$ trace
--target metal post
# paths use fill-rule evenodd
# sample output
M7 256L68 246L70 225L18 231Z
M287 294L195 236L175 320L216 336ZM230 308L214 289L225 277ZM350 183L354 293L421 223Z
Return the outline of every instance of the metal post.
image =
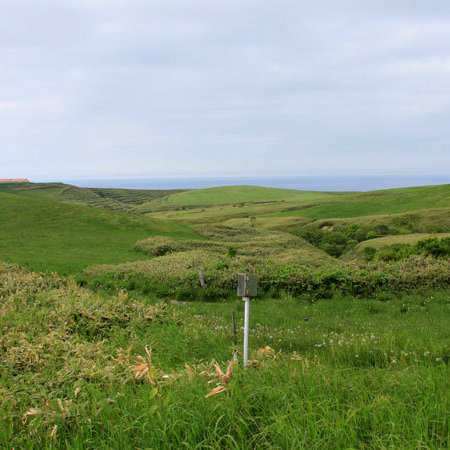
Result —
M244 357L243 355L244 363L244 367L247 366L248 362L248 352L249 330L249 297L243 297L243 301L245 302L245 306L244 327Z
M233 354L233 361L237 361L238 360L237 355L238 350L237 339L237 334L235 316L235 312L236 311L232 310L232 323L234 339L234 344L235 348Z

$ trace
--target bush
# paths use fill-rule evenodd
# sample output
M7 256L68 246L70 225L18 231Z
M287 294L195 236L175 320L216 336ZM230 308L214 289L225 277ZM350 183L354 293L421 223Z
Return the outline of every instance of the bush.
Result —
M366 240L374 239L379 237L378 233L376 231L372 230L370 231L366 234Z
M237 254L237 248L234 246L230 246L227 248L227 252L226 255L231 258L235 257Z
M365 247L364 250L365 258L367 262L373 261L374 258L377 251L374 247Z
M416 246L417 253L420 253L428 256L441 257L446 257L450 256L450 238L444 238L440 241L437 237L425 240L419 241Z
M195 252L186 252L182 259L177 255L168 255L157 260L142 261L117 267L115 272L111 266L99 266L88 269L84 276L94 282L101 280L101 286L115 289L130 288L133 279L136 290L155 288L158 295L174 297L185 300L216 300L235 295L238 272L256 273L260 276L258 289L261 295L276 292L279 296L284 292L294 296L305 295L315 298L330 298L337 293L345 295L364 296L373 296L383 292L397 292L424 289L444 288L450 285L450 260L437 259L420 255L413 255L403 260L375 261L362 268L351 266L344 267L335 265L318 268L288 265L271 262L257 262L238 256L225 262L218 260L208 262L206 254ZM207 288L203 290L198 287L198 267L203 268Z
M384 247L377 252L376 257L378 259L385 262L392 261L399 261L413 254L413 247L408 244L392 244L394 245Z
M371 257L386 262L391 261L399 261L409 257L412 255L423 255L428 257L441 258L450 257L450 238L444 238L440 240L437 238L428 239L419 241L416 245L406 244L395 244L381 248Z

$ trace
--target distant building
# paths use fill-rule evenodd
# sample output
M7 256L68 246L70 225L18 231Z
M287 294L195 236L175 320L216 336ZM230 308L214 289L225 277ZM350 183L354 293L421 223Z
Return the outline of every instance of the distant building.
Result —
M29 180L27 179L0 179L0 183L20 183L29 182Z

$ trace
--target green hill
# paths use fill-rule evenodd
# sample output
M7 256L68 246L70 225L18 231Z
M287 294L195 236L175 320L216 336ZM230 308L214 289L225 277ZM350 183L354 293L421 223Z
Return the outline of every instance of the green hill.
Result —
M338 194L327 193L308 191L268 188L253 186L226 186L191 190L169 196L167 200L169 204L180 206L199 205L210 205L263 202L298 200L307 202L332 198L337 196Z
M76 272L89 265L99 263L122 262L144 258L133 250L136 241L150 236L161 235L177 237L196 237L195 233L189 229L187 225L159 220L153 220L145 217L81 205L68 204L49 200L35 196L15 195L0 192L0 215L1 219L0 258L28 266L33 270L41 271L46 270L57 271L62 274Z
M184 192L184 190L149 190L127 189L105 188L82 188L75 186L62 183L6 183L0 185L0 192L21 195L29 197L40 198L71 203L76 203L113 210L122 211L135 211L137 206L163 198L169 195Z
M338 198L310 205L302 206L296 209L291 209L284 211L281 215L293 216L297 215L314 219L339 218L350 218L362 216L385 214L392 214L430 208L450 207L450 185L441 185L437 186L432 186L375 191L351 196L347 195L343 198Z

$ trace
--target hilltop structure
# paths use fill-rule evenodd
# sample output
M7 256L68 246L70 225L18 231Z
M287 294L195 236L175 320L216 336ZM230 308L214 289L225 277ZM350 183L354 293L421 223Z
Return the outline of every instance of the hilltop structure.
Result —
M29 182L29 180L27 179L0 179L0 183L20 183Z

